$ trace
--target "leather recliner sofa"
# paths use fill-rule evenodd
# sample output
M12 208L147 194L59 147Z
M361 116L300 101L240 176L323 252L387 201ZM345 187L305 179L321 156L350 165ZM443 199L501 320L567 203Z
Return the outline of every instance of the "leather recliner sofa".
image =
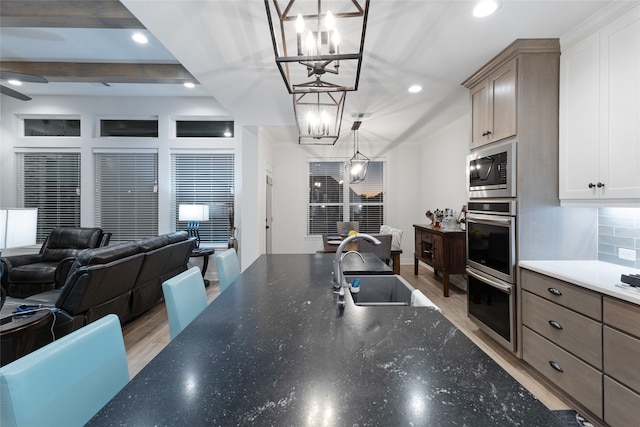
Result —
M47 307L55 308L57 317L54 331L57 338L111 313L118 315L122 325L162 302L162 282L167 279L186 270L189 256L195 244L195 239L189 237L185 230L155 237L98 248L86 250L80 254L71 267L64 284L61 288L34 295L25 300L11 299L12 303L40 304Z
M1 261L4 267L4 273L2 277L2 286L9 297L23 298L57 288L63 285L69 269L75 259L86 249L95 248L107 245L111 234L103 232L102 228L58 227L53 229L47 237L38 254L21 255L2 257Z

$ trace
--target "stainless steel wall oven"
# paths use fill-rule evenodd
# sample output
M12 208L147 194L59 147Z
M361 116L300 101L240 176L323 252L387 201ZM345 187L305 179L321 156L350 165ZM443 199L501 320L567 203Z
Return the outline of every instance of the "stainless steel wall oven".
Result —
M516 289L515 267L516 261L516 201L507 201L475 200L469 202L467 220L467 255L468 315L480 328L501 344L512 351L516 349L515 335L516 331L515 299Z

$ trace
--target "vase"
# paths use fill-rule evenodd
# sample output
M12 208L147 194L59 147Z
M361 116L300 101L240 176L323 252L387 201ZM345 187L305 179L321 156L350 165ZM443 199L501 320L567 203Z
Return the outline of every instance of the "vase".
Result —
M235 227L232 227L231 230L231 236L228 241L228 249L229 249L233 248L237 253L238 247L238 241L235 236Z

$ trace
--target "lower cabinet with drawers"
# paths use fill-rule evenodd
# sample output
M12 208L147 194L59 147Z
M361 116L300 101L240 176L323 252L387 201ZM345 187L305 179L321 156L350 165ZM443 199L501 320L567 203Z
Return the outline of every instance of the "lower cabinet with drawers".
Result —
M521 272L523 340L522 348L524 360L592 414L612 427L637 425L640 415L640 321L640 306L623 301L523 268Z
M626 426L637 425L640 421L640 307L636 305L607 296L603 296L603 312L604 392L604 419L610 426Z

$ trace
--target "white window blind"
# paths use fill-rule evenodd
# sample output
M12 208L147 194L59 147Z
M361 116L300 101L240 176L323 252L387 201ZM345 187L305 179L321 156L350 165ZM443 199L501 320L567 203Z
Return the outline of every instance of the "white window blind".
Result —
M30 152L28 153L17 153L16 169L17 195L16 206L27 208L38 208L38 217L36 238L38 243L43 242L53 227L80 227L80 200L81 182L80 178L81 162L79 153Z
M309 162L309 198L307 218L308 218L308 235L314 235L326 233L336 232L336 221L343 221L344 211L344 191L343 182L344 170L342 162Z
M137 152L127 153L95 152L94 156L95 164L95 223L105 231L112 233L111 241L126 241L158 235L158 208L157 175L158 164L157 153L153 152Z
M384 163L379 161L370 161L365 180L362 182L354 184L349 184L349 217L348 221L359 221L359 231L367 233L379 233L380 227L384 222L384 195L386 188L384 177Z
M345 162L309 162L309 200L307 212L308 224L308 235L314 235L336 232L336 221L359 221L359 231L369 233L378 233L381 226L384 222L384 194L386 190L384 171L384 161L372 161L369 165L366 178L362 183L350 184L344 178L344 172ZM348 201L345 206L344 194L348 194Z
M209 152L205 153L172 153L171 158L171 171L172 187L171 200L172 211L171 221L176 230L186 229L187 223L178 219L178 205L183 204L203 204L209 206L209 220L200 222L199 232L203 244L226 244L230 237L231 219L234 203L234 154L222 152Z

